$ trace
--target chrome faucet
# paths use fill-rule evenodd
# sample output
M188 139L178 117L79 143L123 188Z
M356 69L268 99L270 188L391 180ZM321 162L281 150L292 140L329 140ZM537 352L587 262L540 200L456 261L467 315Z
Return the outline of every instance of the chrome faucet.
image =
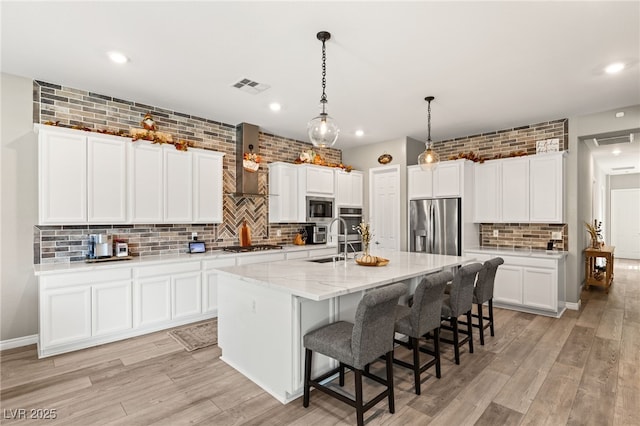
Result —
M331 227L335 222L340 221L342 224L344 228L343 236L344 240L344 259L346 263L348 251L347 246L348 246L347 235L347 226L346 222L343 218L339 217L336 217L330 221L327 227L327 231L330 235L331 229ZM339 244L339 240L337 244L338 248L338 254L340 254L340 249ZM336 231L336 235L339 236L339 228L337 233Z

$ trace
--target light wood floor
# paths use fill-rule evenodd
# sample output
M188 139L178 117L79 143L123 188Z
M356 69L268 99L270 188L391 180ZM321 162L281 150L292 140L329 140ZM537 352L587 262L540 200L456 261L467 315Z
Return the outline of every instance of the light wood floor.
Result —
M454 365L451 347L445 345L442 379L424 375L421 397L413 393L411 372L396 366L396 413L392 416L383 402L365 414L365 422L370 425L427 425L640 425L640 262L616 260L615 282L607 296L600 288L583 292L581 311L567 311L560 320L505 310L496 311L496 335L481 347L476 336L476 351L472 355L463 350L460 366ZM286 405L281 404L219 359L219 348L213 347L188 353L164 332L154 334L59 356L38 360L34 346L4 351L1 355L1 386L2 424L113 424L132 425L155 424L178 425L184 424L217 425L263 424L272 425L355 424L355 410L327 396L312 391L310 408L303 409L301 399ZM10 410L20 409L55 409L58 418L54 420L11 420ZM376 363L372 371L381 370L383 365ZM346 390L352 384L348 376Z

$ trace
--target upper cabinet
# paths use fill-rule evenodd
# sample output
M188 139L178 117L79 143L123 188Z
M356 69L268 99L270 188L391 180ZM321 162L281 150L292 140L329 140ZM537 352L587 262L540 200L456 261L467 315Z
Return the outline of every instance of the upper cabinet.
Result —
M42 225L87 223L87 150L86 135L80 132L48 132L40 131L38 139L39 159L39 220Z
M313 195L327 197L334 197L335 193L334 184L334 169L329 167L303 164L298 166L299 168L299 179L303 184L302 188L306 190L306 195Z
M547 223L563 223L563 198L564 194L563 163L564 156L562 152L540 154L532 156L494 160L475 165L475 172L474 186L475 192L474 221L480 223L528 223L532 222Z
M107 224L138 223L214 223L222 221L222 159L224 154L208 150L192 149L186 152L178 151L171 145L159 145L144 141L132 142L127 138L48 126L36 125L36 129L39 133L39 180L40 224L82 224L86 223Z
M363 173L359 171L355 171L347 172L343 170L337 169L335 171L335 203L337 207L344 206L363 207Z
M407 167L408 185L407 190L409 199L439 198L462 197L463 193L464 173L464 168L465 160L441 161L433 171L428 170L424 170L418 165Z
M304 221L304 198L300 201L298 185L299 185L298 174L299 166L293 164L280 162L269 163L269 223L286 223Z

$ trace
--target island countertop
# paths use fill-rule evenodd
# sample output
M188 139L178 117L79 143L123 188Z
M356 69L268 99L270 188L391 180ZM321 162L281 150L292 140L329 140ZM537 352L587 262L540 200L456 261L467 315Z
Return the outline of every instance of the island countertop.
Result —
M315 301L320 301L405 280L474 261L474 256L462 257L409 252L378 250L374 254L390 260L387 266L360 266L351 258L346 263L342 261L323 263L317 263L307 260L290 260L254 265L243 265L217 268L221 274L227 274L246 282L263 286Z

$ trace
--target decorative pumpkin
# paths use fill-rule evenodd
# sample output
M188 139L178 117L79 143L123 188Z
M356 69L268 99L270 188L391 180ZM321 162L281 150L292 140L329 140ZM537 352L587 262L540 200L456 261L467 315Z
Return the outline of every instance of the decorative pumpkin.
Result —
M365 254L359 258L359 261L362 263L373 264L377 263L377 258L378 257L367 254Z

